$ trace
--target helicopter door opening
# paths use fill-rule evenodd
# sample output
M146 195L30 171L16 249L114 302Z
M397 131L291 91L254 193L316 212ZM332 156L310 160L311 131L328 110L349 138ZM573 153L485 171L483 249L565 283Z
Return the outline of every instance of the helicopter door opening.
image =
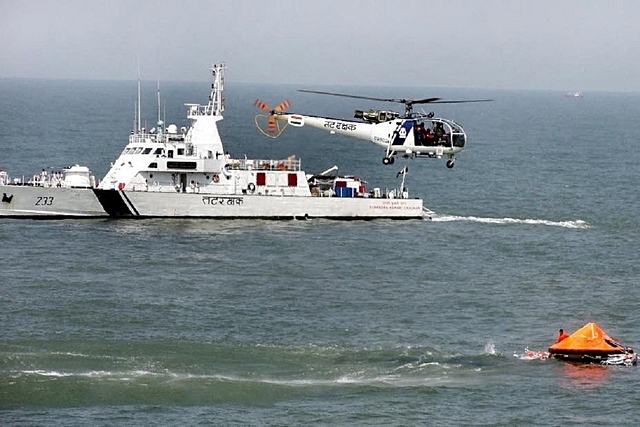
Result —
M421 122L416 122L414 135L415 139L415 144L423 146L433 147L437 146L442 147L451 147L452 141L453 130L449 123L441 119L435 119L431 120L425 120Z
M416 146L436 146L436 140L435 136L433 123L429 119L424 121L417 121L414 127L414 140Z

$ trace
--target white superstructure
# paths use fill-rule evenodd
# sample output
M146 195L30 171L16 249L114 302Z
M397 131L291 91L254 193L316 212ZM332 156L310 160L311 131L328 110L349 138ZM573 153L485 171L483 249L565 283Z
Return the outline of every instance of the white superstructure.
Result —
M423 218L423 204L421 199L409 199L407 190L382 191L378 189L367 191L362 180L356 177L331 175L334 169L315 175L308 175L303 171L301 161L293 156L285 159L233 159L225 151L216 125L223 117L224 64L214 64L211 70L213 82L209 101L206 105L186 104L191 127L178 129L175 125L167 126L159 119L156 127L148 131L143 129L133 131L125 148L94 192L107 214L117 217L193 217L228 218L312 218L316 217L349 219L368 218Z

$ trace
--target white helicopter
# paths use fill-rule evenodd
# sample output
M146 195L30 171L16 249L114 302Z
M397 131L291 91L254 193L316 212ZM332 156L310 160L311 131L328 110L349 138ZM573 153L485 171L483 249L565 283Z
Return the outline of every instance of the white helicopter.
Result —
M421 99L390 99L308 90L298 90L302 92L385 102L401 103L405 105L404 117L397 112L372 109L368 111L356 110L354 117L362 121L329 118L291 113L285 111L290 105L289 101L284 101L273 110L261 100L257 100L254 105L270 115L259 114L255 118L256 127L266 136L276 138L281 135L287 125L298 127L307 126L325 130L333 134L339 134L367 140L385 149L385 154L381 162L386 165L394 163L394 155L400 154L406 157L447 158L446 167L454 168L455 155L463 150L467 137L462 126L452 120L434 117L434 113L413 113L413 104L486 102L493 101L488 99L474 100L446 101L436 97ZM268 121L268 128L266 132L261 125L266 117ZM284 127L276 122L285 122Z

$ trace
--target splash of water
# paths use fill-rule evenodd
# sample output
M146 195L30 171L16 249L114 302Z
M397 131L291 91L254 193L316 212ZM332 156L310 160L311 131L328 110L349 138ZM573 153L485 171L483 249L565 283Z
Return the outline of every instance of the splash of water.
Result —
M485 354L494 355L498 354L494 343L490 342L489 342L485 345L484 350Z

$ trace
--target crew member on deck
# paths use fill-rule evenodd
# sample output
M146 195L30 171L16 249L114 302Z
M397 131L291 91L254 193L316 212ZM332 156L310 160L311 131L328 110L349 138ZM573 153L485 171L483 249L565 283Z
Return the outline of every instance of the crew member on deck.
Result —
M569 335L565 333L563 329L559 329L559 334L556 343L558 343L569 337Z

